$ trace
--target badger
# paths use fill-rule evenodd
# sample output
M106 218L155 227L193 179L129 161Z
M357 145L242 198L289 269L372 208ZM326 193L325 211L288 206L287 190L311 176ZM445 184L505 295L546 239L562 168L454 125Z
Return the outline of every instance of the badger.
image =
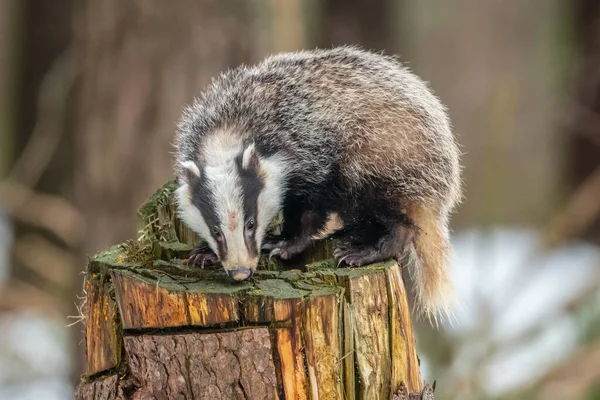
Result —
M335 235L339 240L334 256L339 266L360 266L404 256L410 260L410 270L420 311L431 316L448 310L453 293L448 264L452 249L449 240L449 216L461 198L459 152L445 108L425 83L395 58L354 47L339 47L271 55L256 66L241 66L223 73L183 112L175 137L176 169L179 185L176 193L180 218L207 242L211 251L195 250L189 260L196 264L220 264L234 280L244 280L250 277L257 266L261 249L286 260L304 251L316 240L322 240ZM284 215L281 236L267 238L267 227L280 212Z

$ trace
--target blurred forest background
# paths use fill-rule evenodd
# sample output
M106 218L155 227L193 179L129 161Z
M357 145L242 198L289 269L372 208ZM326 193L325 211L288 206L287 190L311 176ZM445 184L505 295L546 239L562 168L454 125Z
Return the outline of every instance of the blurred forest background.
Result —
M171 141L180 112L218 72L241 63L253 63L273 52L351 43L401 56L417 74L427 80L448 107L463 151L466 198L454 218L455 274L461 304L455 325L436 330L420 325L418 341L425 379L438 381L436 399L600 399L600 63L600 2L593 0L427 0L182 0L171 2L156 0L0 0L0 399L71 399L84 349L80 323L69 328L81 288L85 256L135 235L135 208L172 174Z

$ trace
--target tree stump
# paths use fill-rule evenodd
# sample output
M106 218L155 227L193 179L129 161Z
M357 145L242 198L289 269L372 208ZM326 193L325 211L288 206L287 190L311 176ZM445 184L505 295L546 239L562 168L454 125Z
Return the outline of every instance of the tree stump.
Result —
M184 260L198 238L177 219L172 198L175 182L169 182L139 209L140 237L91 257L85 279L86 373L75 395L79 399L351 399L432 398L429 387L422 384L406 293L398 264L392 261L354 269L337 269L331 259L331 242L322 242L299 259L282 265L279 261L262 259L260 267L251 280L235 283L220 269L209 270L188 266Z

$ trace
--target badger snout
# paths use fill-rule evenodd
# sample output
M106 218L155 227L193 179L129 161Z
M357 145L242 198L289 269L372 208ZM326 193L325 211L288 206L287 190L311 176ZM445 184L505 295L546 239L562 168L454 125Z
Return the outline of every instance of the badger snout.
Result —
M240 268L233 269L228 271L228 273L233 279L237 281L241 281L247 279L252 276L253 272L254 271L249 268L245 267L238 267Z

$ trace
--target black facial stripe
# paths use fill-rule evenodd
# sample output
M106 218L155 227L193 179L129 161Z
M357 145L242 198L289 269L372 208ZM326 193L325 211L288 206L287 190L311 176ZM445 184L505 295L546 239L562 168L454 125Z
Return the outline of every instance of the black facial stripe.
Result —
M192 202L194 206L198 208L208 227L211 235L218 247L218 255L221 260L226 259L227 253L227 244L223 235L220 241L214 234L212 229L217 226L220 230L220 222L216 210L214 196L208 185L208 181L203 173L202 176L194 181L190 186L192 197Z
M254 218L256 223L258 208L258 197L264 186L263 178L259 174L259 166L257 162L252 162L247 170L242 167L242 153L236 159L236 164L240 178L242 193L245 221L244 219L244 225L248 220L250 218ZM244 236L245 243L249 253L253 257L258 256L259 252L257 244L256 229L250 238L245 233Z

